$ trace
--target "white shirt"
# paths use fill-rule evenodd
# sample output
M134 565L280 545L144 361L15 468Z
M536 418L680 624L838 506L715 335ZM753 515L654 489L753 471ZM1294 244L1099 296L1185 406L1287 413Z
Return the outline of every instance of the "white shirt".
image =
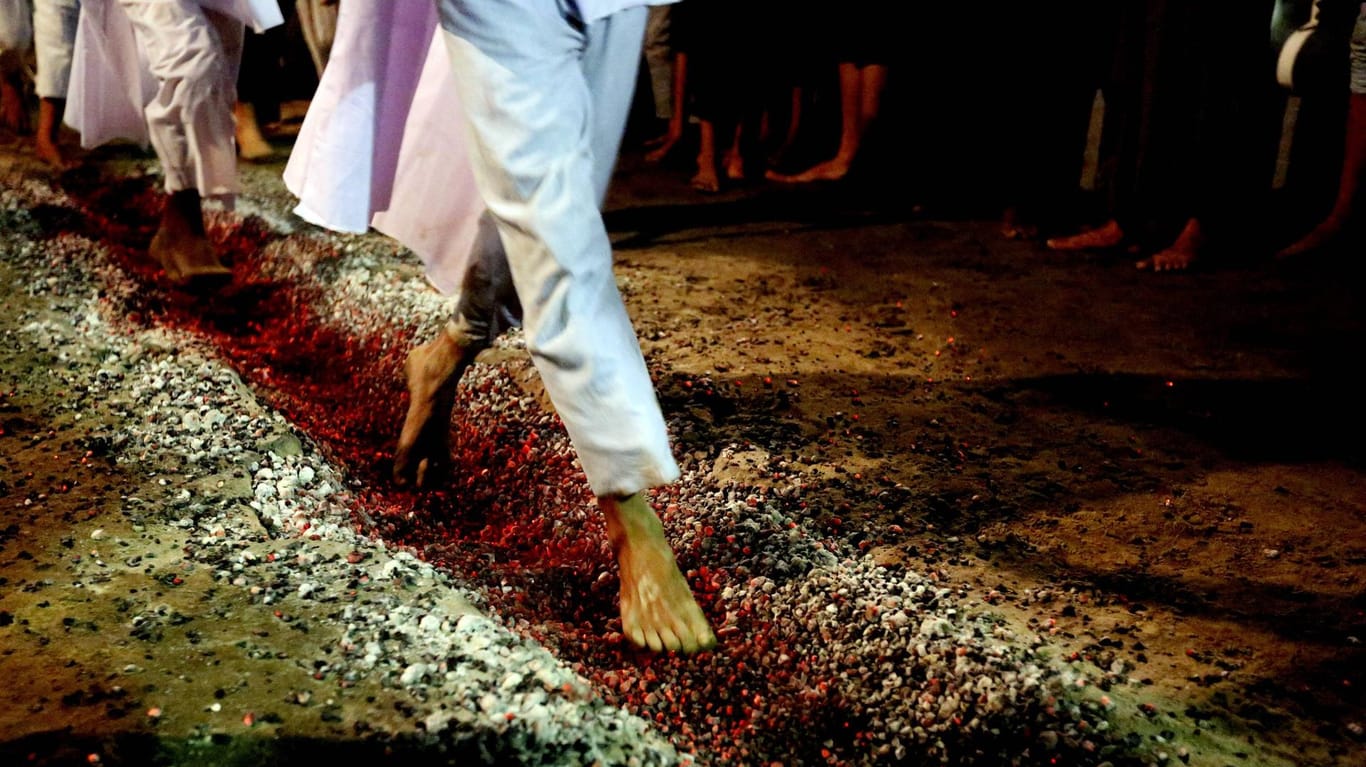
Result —
M591 23L624 9L645 5L660 5L671 4L679 0L576 0L584 23Z

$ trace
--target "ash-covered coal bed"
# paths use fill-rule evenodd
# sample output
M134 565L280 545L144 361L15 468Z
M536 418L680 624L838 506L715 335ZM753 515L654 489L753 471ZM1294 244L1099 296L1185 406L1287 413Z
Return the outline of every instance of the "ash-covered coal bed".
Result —
M451 747L470 742L510 762L557 763L566 754L605 764L1126 764L1157 758L1110 732L1111 691L1131 686L1122 659L1104 668L1055 657L1045 631L1021 631L979 609L982 596L939 570L882 566L865 555L878 531L829 524L830 504L800 471L775 459L762 486L718 480L710 456L683 455L683 479L652 496L683 569L720 637L718 650L693 657L656 656L631 650L618 631L615 572L599 516L558 418L544 405L517 334L505 339L463 379L452 431L453 467L449 481L431 492L402 491L387 482L388 461L405 403L400 366L407 348L440 325L447 303L427 287L409 254L377 236L347 238L312 229L287 214L287 197L247 194L235 213L214 213L210 232L234 271L232 285L219 294L197 297L167 286L143 254L158 203L153 175L69 180L61 191L28 182L2 190L0 252L25 293L59 308L65 322L33 316L10 341L63 357L71 395L60 407L102 413L103 443L117 462L173 464L185 479L233 476L247 480L258 527L244 522L240 502L186 489L145 520L186 529L185 561L210 570L219 586L263 604L330 595L328 619L345 626L340 645L317 665L319 679L338 686L379 678L409 697L411 730L384 735ZM406 579L443 584L469 600L468 613L386 595L376 583ZM665 414L677 432L691 402L715 398L724 382L689 378ZM341 559L309 554L309 541L340 542L354 549ZM251 553L263 530L272 553ZM656 365L655 380L679 378ZM384 568L366 568L384 551Z

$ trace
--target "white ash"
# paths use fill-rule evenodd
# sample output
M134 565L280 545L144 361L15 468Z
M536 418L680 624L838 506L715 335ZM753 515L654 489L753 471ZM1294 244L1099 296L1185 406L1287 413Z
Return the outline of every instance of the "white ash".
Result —
M21 319L17 343L52 356L45 374L59 380L68 396L56 405L67 414L119 425L104 435L121 462L148 473L166 490L165 499L126 499L142 527L170 523L194 533L185 560L212 568L216 578L248 592L262 604L288 605L297 600L337 604L333 618L345 628L341 654L329 656L328 672L352 682L364 678L408 688L415 704L413 735L456 743L469 739L497 741L499 753L525 763L553 763L564 752L604 764L672 765L680 761L677 751L644 720L603 703L583 680L538 646L473 611L480 598L411 555L355 533L351 522L354 503L343 476L300 435L298 454L284 455L261 448L293 430L286 420L257 401L238 376L196 338L164 329L138 329L120 321L116 308L139 287L114 267L97 242L62 235L31 246L0 248L20 269L26 293L47 298L50 310ZM337 591L359 572L365 578L422 587L417 593L380 593L340 606ZM370 553L357 568L342 555L317 552L319 542L337 543ZM24 224L23 206L7 191L5 220ZM131 618L132 629L169 617L151 613ZM4 234L5 246L23 226Z
M126 425L108 436L123 461L157 467L167 491L162 521L196 533L186 556L263 603L285 607L303 602L329 606L346 631L340 653L328 658L328 671L345 679L375 679L410 692L426 733L494 731L528 755L558 753L567 743L605 764L671 764L680 760L675 749L642 718L603 705L586 682L543 649L468 607L484 601L426 563L356 534L352 525L355 503L343 474L322 458L304 435L294 435L301 449L282 454L263 447L294 431L285 418L262 407L236 375L197 340L168 331L131 329L116 312L139 289L92 240L66 233L35 243L26 236L41 228L25 210L38 203L74 208L72 201L38 183L0 191L3 251L23 268L26 292L48 297L63 317L34 317L24 322L21 341L49 353L58 364L49 370L72 394L62 405L74 418L97 409ZM678 550L698 546L701 562L744 575L727 585L721 599L728 607L745 605L791 652L767 659L776 678L798 654L819 660L808 678L828 682L866 718L870 760L930 757L957 763L999 764L1003 755L954 752L954 743L1003 728L1047 725L1041 744L1102 748L1103 711L1074 691L1089 677L1040 653L1045 637L1013 635L1000 626L966 617L967 589L875 566L838 540L821 538L746 487L715 485L710 462L692 461L663 515ZM362 334L379 327L435 328L449 305L428 286L408 254L377 237L347 238L293 227L271 202L256 212L283 233L295 233L268 246L268 276L305 282L317 290L318 313L332 326ZM344 584L361 579L412 587L342 602ZM313 538L373 553L361 564L312 544ZM646 684L641 668L616 669L621 690ZM707 527L733 535L750 549L717 545ZM774 497L799 494L800 477L792 476ZM224 213L211 217L216 227L234 227L241 217ZM1050 698L1059 700L1056 716L1039 720ZM530 398L500 404L494 409L531 407ZM545 449L568 450L563 440Z

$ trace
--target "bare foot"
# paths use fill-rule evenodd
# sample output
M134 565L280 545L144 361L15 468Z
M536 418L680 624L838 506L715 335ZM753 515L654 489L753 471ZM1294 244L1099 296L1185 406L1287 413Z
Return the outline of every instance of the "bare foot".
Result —
M1038 236L1038 227L1022 219L1017 209L1011 205L1004 211L1001 224L1001 235L1007 239L1020 240L1031 239Z
M720 192L721 186L719 178L715 168L708 165L702 165L694 176L690 181L690 185L694 190L707 194L714 194Z
M1345 222L1335 216L1331 216L1320 223L1312 230L1300 239L1276 253L1276 259L1288 259L1298 257L1321 249L1334 243L1345 229Z
M211 288L219 286L231 279L231 271L220 262L204 230L201 202L197 189L174 191L166 200L160 225L149 247L149 255L161 264L171 282L178 285L200 288Z
M255 115L254 106L249 103L238 102L235 107L236 136L238 153L242 159L253 162L269 158L274 152L273 147L267 142L262 134Z
M1190 218L1179 236L1172 245L1148 258L1136 262L1135 266L1140 269L1150 269L1155 272L1162 271L1178 271L1188 269L1196 259L1203 244L1203 236L1198 221Z
M280 113L280 117L282 121L300 121L304 119L311 103L308 99L285 100L279 105Z
M709 649L715 646L716 638L678 567L659 520L648 504L642 492L621 498L599 497L599 503L606 517L608 536L617 557L621 579L620 602L623 633L636 646L656 651L679 651L690 653Z
M1194 250L1174 246L1158 252L1147 258L1135 262L1135 266L1139 269L1150 269L1155 272L1166 271L1179 271L1188 269L1197 256Z
M839 158L835 158L817 164L804 171L794 174L782 174L770 171L765 174L767 179L784 183L806 183L820 181L837 181L843 179L848 173L850 169L850 163Z
M1060 238L1051 238L1045 242L1050 249L1064 251L1076 251L1080 250L1113 248L1119 246L1124 240L1124 234L1118 222L1112 219L1107 222L1099 228L1074 235Z
M668 156L676 144L675 140L669 139L658 144L647 153L644 158L647 163L656 164L663 162Z
M37 137L35 145L37 156L54 169L61 170L69 169L74 164L65 158L57 142L40 132Z
M465 349L443 329L431 342L414 348L407 357L405 371L409 396L409 405L396 450L392 477L396 485L430 486L443 473L450 460L449 432L459 374L467 363Z
M736 151L730 151L726 155L723 161L726 178L732 181L744 181L746 177L744 160L742 155Z
M38 127L36 135L36 152L40 159L57 170L64 170L72 166L62 153L59 142L60 116L65 106L65 99L46 98L40 99Z
M662 135L646 142L646 147L651 149L645 156L646 162L653 164L663 162L674 149L682 138L680 130L676 132L671 124L669 131Z
M221 263L206 237L193 235L188 233L171 231L164 227L155 234L149 249L149 255L161 264L168 278L172 283L182 287L213 288L231 281L231 270Z

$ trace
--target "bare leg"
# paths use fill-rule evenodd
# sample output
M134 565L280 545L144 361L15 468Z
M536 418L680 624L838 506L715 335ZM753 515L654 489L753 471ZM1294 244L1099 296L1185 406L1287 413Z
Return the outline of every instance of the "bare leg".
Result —
M248 161L258 161L270 157L273 153L273 149L263 136L258 123L253 104L238 101L235 106L234 113L236 128L236 137L239 156Z
M1348 227L1358 198L1363 175L1366 175L1366 95L1354 94L1351 98L1347 123L1343 167L1335 203L1329 215L1304 237L1279 252L1276 258L1290 258L1315 251L1336 241Z
M1038 234L1037 226L1023 219L1017 206L1011 205L1006 207L1003 213L1001 224L1001 235L1008 239L1016 239L1021 240L1035 238Z
M671 113L666 134L651 140L646 145L654 148L645 156L646 162L657 163L663 161L682 138L686 110L687 54L678 52L674 57L674 62Z
M456 389L460 376L472 361L471 345L459 343L448 325L431 341L412 350L404 364L410 400L396 452L393 473L394 483L401 486L411 484L424 488L435 482L450 461L449 434Z
M859 69L859 138L866 134L868 126L876 119L880 111L881 96L884 89L887 77L887 66L879 64L869 64Z
M697 171L690 183L693 189L705 193L715 193L720 191L720 182L717 170L717 164L715 134L714 124L708 120L701 120L699 150L697 160Z
M803 91L800 86L793 86L790 91L789 119L787 123L786 130L782 143L769 159L768 164L772 167L780 167L792 151L798 137L802 111Z
M149 254L162 265L171 282L181 285L213 286L231 279L231 271L219 261L205 233L200 196L196 189L173 191L166 200L160 225L150 245Z
M25 134L30 130L29 117L23 101L21 81L17 70L0 72L0 127L19 135Z
M655 651L680 651L688 653L709 649L715 645L716 639L677 565L661 524L641 492L621 498L601 497L597 499L606 519L607 533L618 561L621 581L620 606L624 634L635 645Z
M848 175L858 154L864 135L880 109L880 99L888 71L884 65L868 65L861 68L848 62L839 64L842 116L840 145L834 157L797 174L787 175L769 172L765 177L777 181L799 183L815 181L837 181Z
M1069 251L1111 248L1119 246L1124 240L1124 233L1117 220L1111 219L1099 228L1067 237L1047 239L1046 243L1049 248L1055 250Z
M1198 219L1190 218L1179 236L1172 245L1148 258L1136 262L1135 266L1140 269L1151 269L1155 272L1160 271L1176 271L1188 269L1195 261L1203 244L1203 236Z
M39 157L53 167L59 169L66 169L70 165L61 152L58 139L60 127L58 115L63 111L65 99L42 98L39 105L38 128L36 138L36 150Z
M861 114L860 78L858 68L852 63L839 63L839 79L841 99L841 133L840 144L834 157L795 174L780 174L772 171L765 175L771 180L790 183L804 183L814 181L830 181L842 179L847 173L857 151L861 130Z
M743 137L743 128L742 124L737 124L734 130L731 144L724 156L723 162L727 179L733 181L743 181L745 177L745 167L743 154L741 148Z

